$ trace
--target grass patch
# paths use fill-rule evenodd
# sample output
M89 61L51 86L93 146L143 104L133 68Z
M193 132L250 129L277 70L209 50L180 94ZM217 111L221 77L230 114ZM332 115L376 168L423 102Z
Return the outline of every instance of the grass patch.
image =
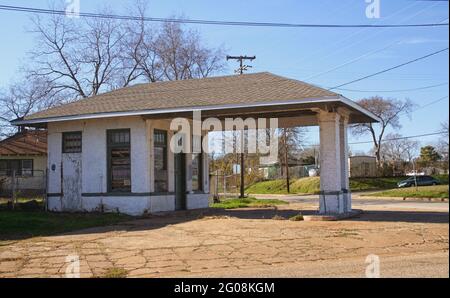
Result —
M128 274L128 271L122 268L121 268L113 267L115 268L110 268L99 278L126 278Z
M418 198L449 198L449 190L448 185L438 185L436 186L426 186L418 187L417 191L415 187L405 188L400 188L383 191L374 193L366 194L366 196L389 197L400 197L405 198L403 197Z
M293 216L288 219L291 221L303 221L304 219L303 215L300 213L297 215Z
M351 191L362 191L381 190L397 188L397 183L408 178L409 177L382 177L378 178L350 178L350 187ZM255 183L246 188L246 192L250 194L287 194L286 187L286 180L282 179L275 180L265 181ZM290 185L291 194L318 194L320 190L320 177L304 177L306 178L292 179ZM433 177L439 180L442 184L447 185L449 182L449 175L437 175Z
M263 181L255 183L246 188L246 192L248 193L259 194L286 194L286 180L279 179L277 180Z
M278 179L276 180L264 181L255 183L249 186L246 190L247 193L254 194L287 194L286 187L286 180L282 179ZM299 179L293 179L290 184L290 189L291 193L304 194L317 194L320 190L320 177L306 177Z
M130 219L131 217L121 214L107 213L103 214L89 213L52 213L41 211L4 210L0 210L0 241L9 240L14 240L40 236L46 236L93 227L111 225Z
M216 208L230 209L250 207L264 208L265 207L272 207L277 205L288 204L287 202L281 200L273 199L259 199L248 197L250 198L229 198L221 200L221 202L212 204L211 207Z
M397 183L403 180L407 179L407 177L381 177L377 178L350 178L350 189L353 191L359 191L376 190L396 188L397 187Z
M286 220L286 218L282 216L278 215L276 215L272 217L272 220Z

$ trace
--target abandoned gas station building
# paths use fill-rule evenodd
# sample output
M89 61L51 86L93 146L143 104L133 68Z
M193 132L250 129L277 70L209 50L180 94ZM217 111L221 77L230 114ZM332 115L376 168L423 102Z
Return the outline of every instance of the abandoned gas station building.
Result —
M101 211L120 212L134 215L182 209L208 208L209 187L208 158L206 154L181 153L175 154L169 149L168 143L174 132L170 130L170 119L181 117L192 118L193 111L201 111L202 118L215 117L221 119L237 117L278 118L279 127L309 126L320 125L320 158L321 172L320 213L340 214L349 212L352 208L348 177L347 128L348 124L376 122L377 117L350 100L338 94L295 80L267 73L251 74L165 82L138 84L49 109L12 121L16 125L48 129L48 209L55 211Z

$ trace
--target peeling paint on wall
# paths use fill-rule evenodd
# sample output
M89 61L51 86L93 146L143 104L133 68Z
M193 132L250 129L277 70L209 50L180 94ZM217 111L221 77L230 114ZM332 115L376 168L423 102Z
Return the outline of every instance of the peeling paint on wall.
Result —
M81 153L72 153L70 154L63 154L62 158L63 168L63 173L64 173L62 182L63 188L63 205L62 209L65 211L78 211L82 209L81 191L82 167L81 157Z

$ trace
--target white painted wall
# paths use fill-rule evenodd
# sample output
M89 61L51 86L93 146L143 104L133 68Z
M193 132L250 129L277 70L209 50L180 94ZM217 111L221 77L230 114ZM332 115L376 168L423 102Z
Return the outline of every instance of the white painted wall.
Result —
M65 211L63 200L61 193L62 136L63 132L82 131L82 142L81 165L82 169L81 190L82 195L80 211L93 211L120 212L132 215L175 210L175 195L169 194L174 192L174 155L169 150L168 163L168 195L151 195L154 191L153 148L153 129L160 129L167 130L169 138L173 135L169 130L170 120L145 120L139 116L130 117L110 118L48 123L48 146L49 192L48 205L49 209L55 211ZM133 196L107 194L107 133L108 129L130 129L131 135L131 187ZM208 194L188 194L188 209L208 207ZM203 167L204 171L203 179L204 189L209 190L207 154L205 154ZM188 157L187 178L189 188L191 173L190 160Z

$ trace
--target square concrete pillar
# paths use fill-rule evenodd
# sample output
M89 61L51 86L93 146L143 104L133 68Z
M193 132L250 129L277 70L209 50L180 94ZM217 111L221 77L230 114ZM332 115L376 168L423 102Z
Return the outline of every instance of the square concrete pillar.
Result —
M322 214L341 214L346 213L346 206L344 202L344 197L342 189L342 183L341 179L342 173L341 166L342 168L341 143L340 132L341 128L340 123L340 115L335 112L320 111L318 114L318 120L320 128L320 191L319 212Z
M351 212L352 208L351 195L349 183L349 168L348 157L349 159L348 150L348 115L341 114L340 123L340 141L341 163L341 186L343 194L344 204L344 208L345 212Z

